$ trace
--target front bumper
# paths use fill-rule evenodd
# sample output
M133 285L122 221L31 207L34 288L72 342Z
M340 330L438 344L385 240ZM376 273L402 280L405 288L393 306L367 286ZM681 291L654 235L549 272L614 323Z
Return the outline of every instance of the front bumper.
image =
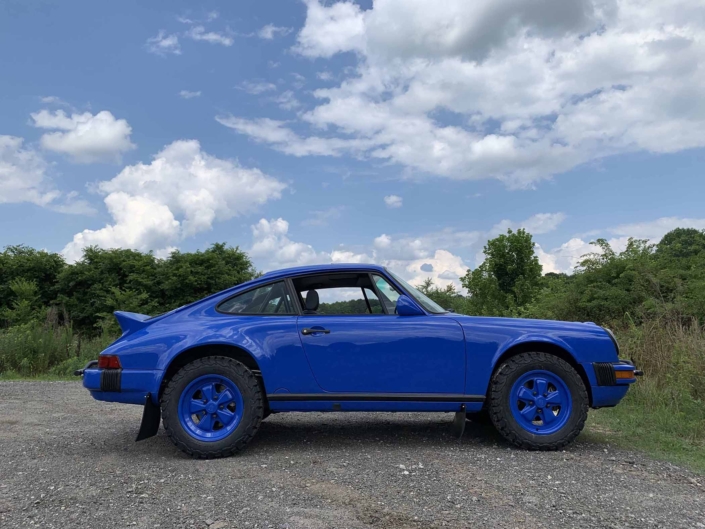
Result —
M620 360L617 362L594 362L592 365L593 372L591 377L594 381L591 388L592 394L592 408L611 407L616 405L625 397L630 385L636 382L637 377L643 374L640 370L636 369L632 362L627 360Z
M97 400L111 402L115 402L144 405L147 395L151 395L152 401L158 405L159 386L161 379L161 371L148 370L114 369L102 369L90 367L82 370L83 386L90 391L92 396Z

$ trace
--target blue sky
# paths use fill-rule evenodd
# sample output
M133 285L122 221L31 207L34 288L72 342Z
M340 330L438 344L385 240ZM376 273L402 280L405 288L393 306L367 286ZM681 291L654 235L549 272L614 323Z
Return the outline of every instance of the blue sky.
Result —
M173 248L191 251L221 240L249 251L259 269L332 261L373 261L386 264L414 282L431 276L438 284L456 283L467 268L481 263L483 242L502 231L523 226L533 232L545 271L570 271L595 237L605 237L621 248L630 236L656 240L676 226L705 227L705 21L705 7L699 1L573 0L539 0L530 9L516 0L444 0L442 10L420 0L220 2L56 2L48 1L5 1L0 8L0 245L23 244L64 253L68 260L79 259L82 246L130 247L164 256Z

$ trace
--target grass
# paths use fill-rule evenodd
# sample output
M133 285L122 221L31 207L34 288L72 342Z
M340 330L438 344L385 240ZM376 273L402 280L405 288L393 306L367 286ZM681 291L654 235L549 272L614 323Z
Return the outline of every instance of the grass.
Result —
M695 321L689 322L654 320L637 327L631 326L624 329L619 333L619 340L622 347L622 357L633 358L645 374L630 390L625 399L617 407L591 412L587 429L601 441L608 441L627 448L642 450L655 457L687 465L701 472L705 472L705 329Z
M46 373L32 376L25 376L13 371L0 373L0 381L72 381L79 382L81 378L71 375L59 375Z
M692 417L686 418L665 407L655 410L649 410L643 406L642 399L637 395L629 395L617 407L590 411L586 431L587 439L605 443L610 443L623 448L640 450L655 458L687 466L694 470L705 473L705 436L696 437L705 423L702 418Z

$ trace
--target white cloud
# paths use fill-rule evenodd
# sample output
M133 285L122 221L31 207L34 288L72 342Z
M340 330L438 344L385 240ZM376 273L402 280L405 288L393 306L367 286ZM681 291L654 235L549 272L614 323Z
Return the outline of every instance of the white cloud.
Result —
M401 208L403 204L403 200L402 197L395 195L389 195L384 197L384 201L387 207L391 209Z
M219 159L202 151L199 142L194 140L180 140L168 145L156 155L150 164L141 163L125 167L114 179L98 183L97 190L105 196L105 204L114 222L98 230L86 230L75 235L72 241L64 248L63 253L70 262L80 258L82 249L89 245L97 245L103 248L125 247L144 251L153 250L163 254L184 238L210 229L214 223L252 212L259 206L270 200L279 198L286 185L256 169L244 168L235 161Z
M147 39L146 46L148 51L155 54L163 56L170 54L181 55L181 49L177 35L167 35L164 30L160 30L157 36Z
M658 241L667 233L676 228L694 228L700 230L705 229L705 219L692 218L664 217L651 221L620 225L614 228L608 230L611 234L624 237L632 237L640 239L648 239L654 241Z
M273 97L273 101L278 104L279 107L285 110L294 110L300 107L302 105L295 96L293 92L289 90L283 92L274 98Z
M255 225L251 226L253 237L253 244L248 253L255 259L261 258L266 261L267 269L295 266L301 266L309 264L327 262L329 258L328 254L316 252L311 245L303 243L291 241L288 237L289 223L281 218L268 220L262 219Z
M195 91L181 90L178 95L184 99L189 99L199 97L201 96L201 91Z
M257 32L257 36L263 39L267 40L271 40L278 36L285 36L292 32L292 28L284 27L279 27L272 24L268 24L263 27Z
M705 4L700 0L538 0L528 3L521 0L441 0L375 0L372 9L363 10L355 3L306 0L307 18L294 50L308 57L330 57L339 52L355 51L358 67L346 75L337 87L315 90L319 105L300 116L304 127L277 126L285 141L269 141L262 131L263 120L241 121L235 129L288 154L337 156L347 154L397 163L413 171L456 179L498 178L511 188L523 188L587 162L615 154L639 151L666 153L705 146ZM454 115L453 126L438 117L438 110ZM317 149L301 148L313 139Z
M22 138L12 136L0 135L0 203L15 203L28 202L63 213L86 214L91 214L95 211L74 192L65 194L56 189L52 180L47 174L49 166L40 154L30 147L24 147Z
M71 156L75 162L88 163L100 161L119 161L121 154L135 148L130 140L131 128L125 119L117 119L108 111L102 111L93 116L89 111L82 114L73 113L70 117L62 110L51 112L47 110L43 110L31 114L35 127L57 131L44 134L41 139L41 144L45 149Z
M268 143L282 152L299 157L312 155L339 156L352 149L363 149L370 144L368 140L352 140L341 138L330 138L315 136L303 138L287 127L285 122L265 118L251 120L229 116L217 116L216 119L219 123L251 137L258 142Z
M276 90L276 86L272 83L260 81L244 81L236 87L250 94L257 95L265 92L270 91Z
M327 6L322 5L316 0L304 0L307 6L307 16L305 25L298 36L295 50L300 54L311 57L330 57L337 53L346 51L361 50L364 45L364 39L365 27L363 14L359 6L351 2L337 2Z
M204 41L213 44L219 44L228 47L233 45L234 40L231 36L211 31L207 32L202 24L191 28L185 33L185 36L196 41Z
M54 190L46 175L47 164L40 154L30 148L23 148L23 139L18 137L0 135L0 203L30 202L42 206L46 206L58 196L58 192Z

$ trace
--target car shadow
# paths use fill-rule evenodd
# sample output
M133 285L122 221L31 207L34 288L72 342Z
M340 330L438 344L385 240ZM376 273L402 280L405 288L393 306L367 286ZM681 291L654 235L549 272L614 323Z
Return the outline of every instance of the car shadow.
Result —
M506 444L494 427L467 421L463 437L459 440L452 432L452 414L448 414L440 419L436 417L427 419L394 417L386 418L374 417L345 420L345 414L338 414L333 420L324 415L319 421L293 421L289 419L281 420L276 415L264 421L248 449L252 451L272 449L281 446L290 450L299 447L308 450L314 449L322 451L361 444L392 444L409 448L422 447L434 447L457 443L481 445L488 444Z

